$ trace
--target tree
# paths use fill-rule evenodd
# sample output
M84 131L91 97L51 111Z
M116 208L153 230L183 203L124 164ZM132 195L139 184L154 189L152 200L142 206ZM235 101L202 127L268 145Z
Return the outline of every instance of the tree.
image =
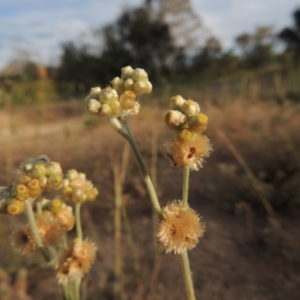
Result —
M293 53L295 60L295 61L297 65L299 64L300 56L300 8L293 13L294 22L294 26L285 28L278 34L279 39L281 39L286 45L286 51Z
M122 59L121 54L128 58L130 60L127 64L132 62L133 66L142 66L152 75L157 75L168 72L171 64L172 64L175 56L175 52L170 35L168 26L159 20L153 13L153 12L149 6L144 6L135 9L124 11L122 15L118 18L117 22L107 27L104 32L104 37L105 49L102 55L114 57L118 60Z
M247 33L244 33L236 37L235 41L236 41L237 46L241 49L242 53L243 63L244 67L251 68L262 66L270 62L273 56L273 43L274 39L273 34L273 30L272 26L260 26L256 28L255 32L251 34Z
M85 91L88 87L94 84L96 80L95 71L97 64L98 58L88 53L88 46L78 47L72 42L69 42L62 45L62 52L61 61L60 65L57 70L56 80L59 88L67 89L71 92L76 94L76 93Z
M216 73L216 72L218 68L218 60L220 57L222 48L220 43L219 40L214 37L209 37L211 38L208 38L204 47L200 49L200 51L193 57L192 62L192 68L196 73L200 72L201 73L205 72L210 74L212 73Z
M251 37L248 33L244 33L236 37L235 41L237 45L241 50L243 57L247 57L250 51L251 45Z

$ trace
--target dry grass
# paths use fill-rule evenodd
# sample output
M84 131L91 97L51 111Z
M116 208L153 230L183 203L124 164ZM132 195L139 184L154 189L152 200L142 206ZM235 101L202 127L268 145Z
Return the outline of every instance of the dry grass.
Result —
M225 106L215 106L205 101L201 108L209 117L210 122L207 134L214 144L214 151L200 172L191 172L190 205L200 212L207 227L206 234L198 246L190 253L197 298L202 299L297 299L300 291L296 265L300 264L299 255L300 247L299 238L299 196L300 162L298 152L300 146L299 125L299 106L286 104L281 106L270 103L249 102L241 100ZM71 103L27 108L13 108L10 118L6 111L0 111L1 140L0 157L0 183L9 183L12 179L12 168L25 158L44 153L55 161L59 161L66 172L70 167L86 173L100 191L97 201L83 207L83 228L97 243L100 250L96 264L83 282L90 299L113 299L114 200L113 195L113 175L111 159L119 160L123 151L124 141L103 121L95 121L95 117L88 117L81 103ZM146 299L149 294L149 285L153 269L155 253L150 202L136 166L131 158L123 188L124 200L132 229L132 234L139 252L138 257L142 272L138 275L134 265L135 258L127 245L128 232L122 227L124 287L125 299ZM171 168L162 143L171 136L172 132L165 129L162 119L163 110L156 106L142 107L142 113L132 119L132 128L148 166L150 167L154 122L157 129L157 186L162 204L178 198L181 193L182 171ZM36 257L26 258L13 254L7 242L9 231L20 219L1 216L1 254L0 265L14 273L21 265L29 270L29 293L33 299L59 299L59 290L52 271L46 269ZM178 260L171 255L161 255L163 260L152 299L184 300L183 284ZM234 145L253 173L261 192L275 211L282 225L280 235L269 226L264 208L245 172L231 151L217 134L218 130L222 130ZM142 278L144 285L144 294L138 293Z

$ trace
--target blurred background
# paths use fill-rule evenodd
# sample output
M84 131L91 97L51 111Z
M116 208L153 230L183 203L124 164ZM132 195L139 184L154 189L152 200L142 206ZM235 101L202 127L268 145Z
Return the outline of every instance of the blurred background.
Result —
M153 177L162 205L181 196L182 170L171 168L163 143L172 138L172 132L165 128L162 117L170 98L177 94L197 101L209 119L207 134L215 148L200 172L191 172L190 205L201 214L206 225L206 232L199 244L190 254L197 298L209 300L216 299L300 299L300 240L300 159L299 155L300 143L300 6L298 1L288 0L245 1L185 0L38 1L0 0L0 185L9 185L13 179L13 172L24 159L44 154L61 163L64 171L74 168L87 174L100 191L97 201L83 206L83 232L94 239L99 249L97 260L92 270L84 279L83 289L87 299L185 299L179 260L176 256L157 253L155 244L151 206L134 160L125 145L125 141L114 132L104 120L87 114L83 101L92 86L106 87L115 76L120 76L120 68L129 65L146 69L154 88L152 94L140 98L141 110L139 115L132 118L131 126ZM9 241L12 230L26 220L0 215L0 299L61 299L60 291L53 272L43 262L40 256L23 257L13 251ZM128 164L123 190L121 254L123 263L121 275L122 292L116 292L116 277L114 267L114 213L114 170L120 169L125 160Z

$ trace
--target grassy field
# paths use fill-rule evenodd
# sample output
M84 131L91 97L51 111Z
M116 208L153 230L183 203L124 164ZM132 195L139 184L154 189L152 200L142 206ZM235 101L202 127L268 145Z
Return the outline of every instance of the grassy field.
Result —
M300 292L299 266L300 202L300 134L299 104L285 99L289 90L280 78L268 95L281 95L280 101L275 97L262 102L263 85L237 85L241 92L232 91L231 85L213 86L209 89L196 87L190 88L167 85L160 91L145 99L140 114L132 118L131 125L147 165L151 168L152 150L157 148L156 176L158 193L162 204L180 198L182 186L182 170L171 167L163 143L172 138L172 132L165 127L162 117L169 97L178 93L199 102L202 110L209 118L207 136L211 139L214 150L200 171L191 173L190 205L201 214L206 225L206 232L200 243L190 254L197 299L215 300L222 299L298 299ZM113 167L116 163L120 165L125 142L105 121L88 115L81 101L5 106L0 112L0 169L0 185L7 185L12 181L14 168L26 158L46 154L54 161L60 162L64 171L74 168L87 174L100 191L97 200L83 207L83 231L94 239L99 249L96 263L89 274L85 277L83 287L89 299L114 299L114 196ZM179 261L176 256L157 253L154 240L151 205L133 157L130 156L123 191L122 253L123 269L122 277L124 288L122 299L183 300L185 296ZM28 295L33 299L60 299L60 291L53 274L38 256L21 257L13 251L8 241L11 232L23 218L0 215L1 250L0 267L11 275L13 285L18 270L22 267L28 272ZM6 281L0 273L0 285Z

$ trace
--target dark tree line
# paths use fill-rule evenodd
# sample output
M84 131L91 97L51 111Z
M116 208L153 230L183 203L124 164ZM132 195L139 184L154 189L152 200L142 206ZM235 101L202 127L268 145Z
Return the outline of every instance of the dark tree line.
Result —
M185 78L189 76L202 75L213 77L243 69L256 69L278 60L278 55L274 51L274 44L280 40L286 45L286 52L291 53L299 64L300 52L300 8L294 12L294 23L292 27L283 29L279 34L274 33L272 27L268 26L259 27L252 33L244 33L238 36L235 41L239 54L234 51L223 51L221 43L214 37L208 38L204 46L200 48L193 56L187 54L185 49L173 45L169 26L147 4L141 7L124 11L115 22L103 28L100 33L103 40L103 50L97 54L91 54L88 45L79 47L71 42L62 45L61 63L56 72L55 78L60 89L65 90L69 89L75 92L83 91L92 85L97 84L105 85L118 73L123 66L130 65L134 67L142 67L147 70L153 80L157 80L162 77L172 77ZM99 32L94 36L100 40Z
M279 38L285 42L286 46L286 50L292 54L294 56L296 64L299 65L300 57L300 9L297 9L293 14L294 24L292 27L284 28L279 34Z

